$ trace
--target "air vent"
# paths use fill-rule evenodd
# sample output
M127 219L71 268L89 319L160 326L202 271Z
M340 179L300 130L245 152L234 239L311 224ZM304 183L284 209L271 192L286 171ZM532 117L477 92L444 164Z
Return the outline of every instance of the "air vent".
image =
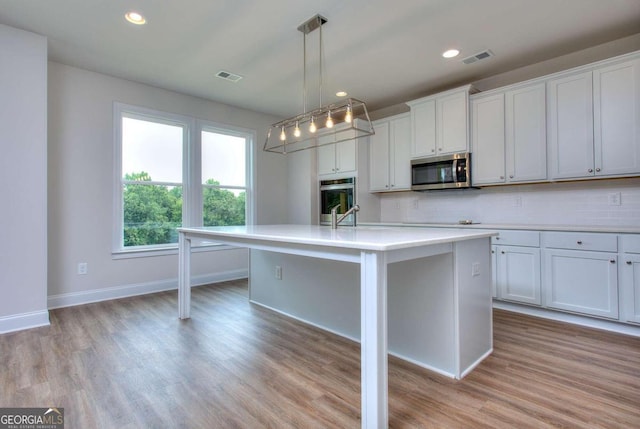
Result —
M216 77L235 83L242 79L242 76L235 74L222 70L216 74Z
M494 56L493 52L489 50L485 50L485 51L480 52L466 58L462 59L463 64L471 64L481 60L485 60L486 59Z

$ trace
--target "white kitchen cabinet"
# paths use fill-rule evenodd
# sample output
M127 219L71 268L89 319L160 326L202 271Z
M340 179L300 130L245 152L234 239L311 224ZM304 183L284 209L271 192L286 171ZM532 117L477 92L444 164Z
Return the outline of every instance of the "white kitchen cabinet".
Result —
M369 173L370 177L370 192L378 192L408 190L411 188L410 154L411 128L410 116L406 114L374 122L376 134L370 137L369 145L370 163Z
M546 307L614 319L618 319L619 313L618 291L617 236L609 234L550 232L542 233L544 250L545 301Z
M597 69L593 71L594 99L594 139L595 175L619 175L640 173L640 59Z
M489 96L478 96L470 100L471 110L472 182L475 185L505 183L505 128L504 105L504 94L500 93Z
M621 277L620 281L622 300L622 314L621 321L637 323L640 323L640 235L625 235L621 237L621 244L622 252L620 261L620 273Z
M474 96L471 100L471 116L472 120L471 131L473 174L473 185L529 182L546 180L547 174L545 86L542 82L505 90L485 96Z
M547 85L548 97L549 123L548 133L550 158L550 174L552 179L565 179L627 175L640 173L640 59L595 68L591 71L565 75L549 80Z
M548 138L550 157L550 174L552 179L584 177L594 173L593 137L592 72L583 72L549 80L547 84L548 102Z
M411 109L412 142L411 147L411 158L435 156L468 151L469 146L468 127L468 113L470 85L409 102L407 103Z
M333 144L330 144L318 147L318 176L328 176L353 174L357 171L356 140L349 140Z
M539 233L534 231L501 231L499 236L492 238L492 250L494 257L494 274L496 298L521 303L537 305L541 305L541 274L539 239Z

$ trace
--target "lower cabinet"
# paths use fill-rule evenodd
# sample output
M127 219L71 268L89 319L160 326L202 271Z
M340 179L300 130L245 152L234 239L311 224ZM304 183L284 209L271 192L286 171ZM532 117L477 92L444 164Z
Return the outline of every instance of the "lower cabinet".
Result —
M636 323L640 323L640 235L621 236L621 247L623 252L620 259L620 280L622 300L621 298L622 307L621 310L623 314L622 321Z
M555 250L545 250L546 296L546 303L548 307L614 319L618 319L618 290L617 267L617 255L604 252L590 252L553 249Z
M545 303L547 307L595 316L614 319L619 319L618 272L617 235L610 234L555 232L543 232L545 287Z
M528 304L541 305L540 257L539 238L539 231L510 231L501 231L498 236L492 238L493 276L494 298Z

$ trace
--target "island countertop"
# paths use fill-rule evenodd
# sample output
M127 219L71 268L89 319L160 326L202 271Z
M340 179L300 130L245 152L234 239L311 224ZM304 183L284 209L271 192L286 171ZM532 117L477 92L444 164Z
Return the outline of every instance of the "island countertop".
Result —
M225 237L240 239L245 238L253 240L323 246L374 251L388 251L444 243L449 243L479 238L490 237L498 233L486 231L438 228L367 226L350 227L346 226L332 229L328 226L288 224L280 225L260 225L184 228L179 228L178 231L223 241Z

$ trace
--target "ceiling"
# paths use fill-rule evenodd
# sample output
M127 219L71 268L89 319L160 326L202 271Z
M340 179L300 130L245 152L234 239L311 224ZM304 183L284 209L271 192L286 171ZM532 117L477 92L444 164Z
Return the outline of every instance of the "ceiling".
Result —
M413 99L444 88L477 80L640 32L640 0L314 0L193 0L171 1L143 0L0 0L0 23L48 36L50 60L282 117L292 116L302 111L303 37L297 26L318 13L329 19L323 27L324 57L323 104L336 100L335 91L342 90L366 102L370 111ZM307 82L309 107L318 107L318 30L308 35ZM496 56L474 64L464 65L461 59L489 48ZM147 19L147 25L135 26L125 21L124 14L130 10L140 11ZM239 82L233 83L214 77L220 69L244 76ZM453 47L461 51L460 57L447 60L441 57L441 52Z

